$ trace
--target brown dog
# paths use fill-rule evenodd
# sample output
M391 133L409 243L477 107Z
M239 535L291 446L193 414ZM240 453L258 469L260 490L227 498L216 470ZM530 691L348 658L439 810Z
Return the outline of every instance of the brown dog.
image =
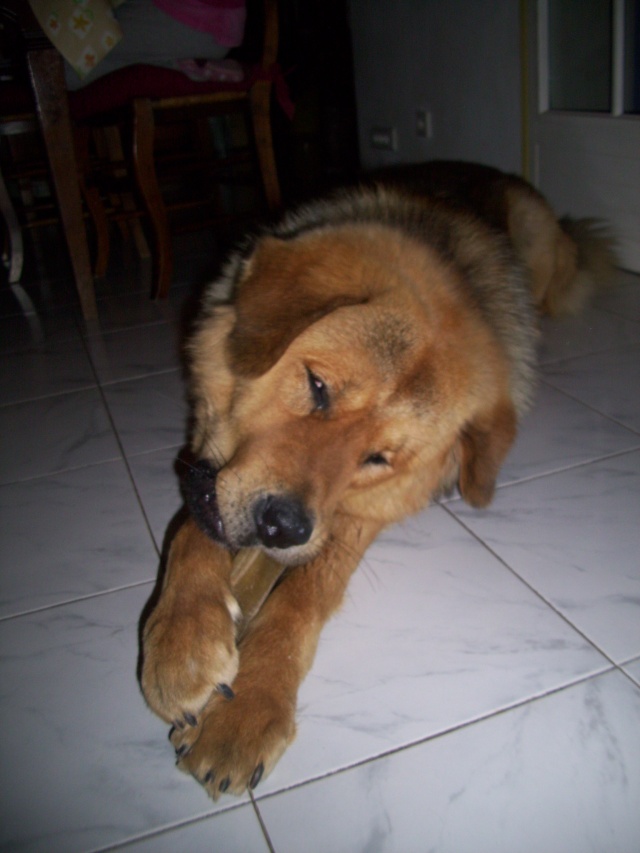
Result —
M214 798L226 790L239 793L270 771L294 736L297 689L312 663L321 627L338 606L363 552L382 528L425 506L433 497L457 485L464 500L479 508L491 502L498 471L515 438L518 421L531 401L535 375L536 309L552 313L575 309L612 262L607 242L586 223L560 224L543 198L523 180L470 164L435 164L401 170L375 183L299 210L234 253L219 281L209 287L199 325L190 345L194 424L192 447L199 461L186 484L192 516L174 537L159 602L144 627L142 685L149 706L173 727L171 736L182 768L195 776ZM256 545L288 568L238 646L235 626L239 610L229 584L232 552Z

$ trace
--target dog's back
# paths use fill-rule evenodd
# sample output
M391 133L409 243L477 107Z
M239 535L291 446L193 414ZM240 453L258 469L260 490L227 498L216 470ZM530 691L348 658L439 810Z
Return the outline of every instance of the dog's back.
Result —
M534 303L541 313L553 316L579 313L597 289L610 285L615 268L614 241L604 225L593 219L558 218L544 197L530 184L519 176L504 173L494 168L474 163L447 161L433 161L429 163L395 167L375 173L371 178L375 183L393 187L412 194L436 199L456 209L468 212L480 218L492 228L506 233L519 259L528 270Z

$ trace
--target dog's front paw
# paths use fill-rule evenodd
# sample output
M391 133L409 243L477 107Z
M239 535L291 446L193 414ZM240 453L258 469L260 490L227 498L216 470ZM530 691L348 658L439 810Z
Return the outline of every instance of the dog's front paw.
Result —
M234 698L213 697L205 708L197 728L173 728L170 737L176 753L180 769L191 774L202 784L213 799L226 792L240 794L248 788L253 789L264 776L268 775L295 736L295 703L277 696L275 691L239 689Z
M144 627L141 685L147 703L160 717L177 728L197 726L199 716L212 694L217 692L226 697L233 697L231 686L237 673L239 659L235 639L235 624L240 614L238 605L230 592L184 599L164 594Z

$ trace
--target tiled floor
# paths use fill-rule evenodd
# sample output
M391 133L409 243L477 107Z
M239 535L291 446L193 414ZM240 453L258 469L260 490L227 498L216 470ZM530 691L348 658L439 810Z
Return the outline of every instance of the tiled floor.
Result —
M137 686L138 620L153 587L162 536L180 502L172 464L183 440L185 409L176 345L177 307L186 288L162 308L149 303L136 278L114 276L100 299L101 324L88 329L79 321L62 280L43 281L26 288L41 313L23 315L6 287L0 294L0 501L1 505L0 686L2 712L0 848L12 851L217 851L314 853L368 851L479 853L630 853L640 850L640 279L621 273L618 287L580 319L545 325L539 398L503 471L494 506L479 513L452 499L390 530L371 548L351 587L346 606L328 627L300 698L298 739L255 796L211 802L194 781L176 771L165 726L146 709ZM194 280L207 261L187 254L178 267Z

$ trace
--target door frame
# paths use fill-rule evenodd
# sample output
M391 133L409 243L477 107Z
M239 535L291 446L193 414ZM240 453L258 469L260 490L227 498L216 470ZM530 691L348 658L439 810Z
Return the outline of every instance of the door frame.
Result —
M623 267L640 272L640 115L625 114L623 97L624 63L622 52L624 44L624 0L614 0L612 87L612 108L610 113L592 113L548 110L548 74L546 37L548 0L521 0L522 92L523 105L522 150L522 170L524 175L547 196L559 213L602 218L609 222L617 238L620 262Z

